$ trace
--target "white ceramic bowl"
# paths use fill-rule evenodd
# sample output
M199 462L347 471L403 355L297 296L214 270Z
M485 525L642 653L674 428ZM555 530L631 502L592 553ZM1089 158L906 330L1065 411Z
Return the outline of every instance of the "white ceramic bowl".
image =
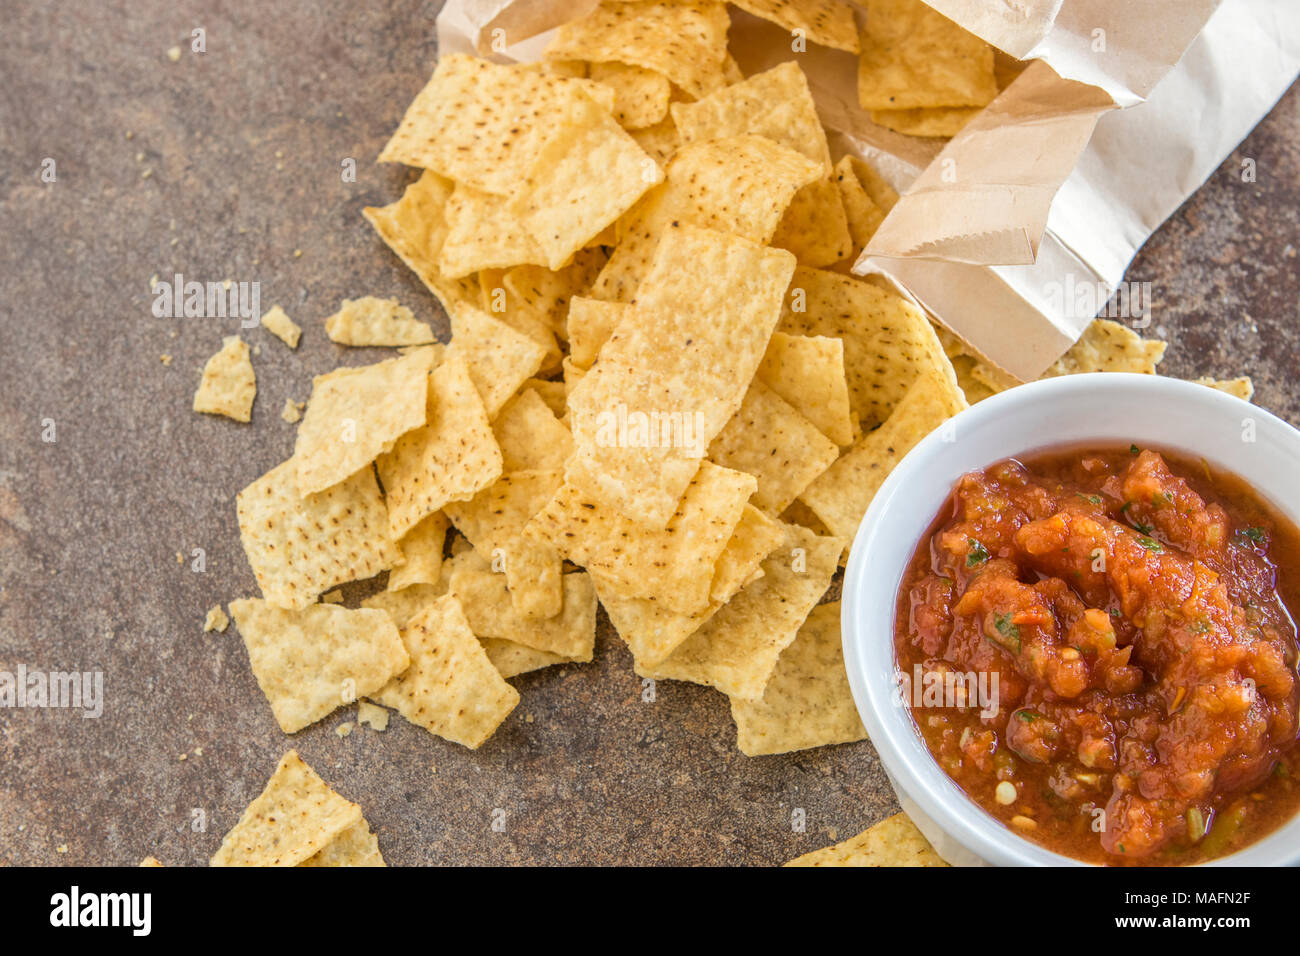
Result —
M1020 386L980 402L922 440L894 469L875 497L857 533L845 576L842 614L846 666L856 705L904 809L945 859L957 865L1078 865L1078 861L1049 851L1013 833L965 796L934 760L898 699L893 632L896 595L913 553L959 476L1006 458L1063 445L1138 446L1181 451L1241 477L1292 522L1300 525L1300 432L1263 409L1202 385L1151 375L1102 373L1064 376ZM1293 865L1300 862L1300 815L1264 839L1215 863L1234 865Z

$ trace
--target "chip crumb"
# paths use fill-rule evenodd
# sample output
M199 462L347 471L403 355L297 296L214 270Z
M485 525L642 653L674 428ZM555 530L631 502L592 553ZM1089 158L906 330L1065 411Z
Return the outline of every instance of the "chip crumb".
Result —
M179 61L182 54L181 46L173 46L166 51L166 54L169 60L174 63Z
M182 762L188 759L188 753L181 753L177 759Z
M525 715L524 719L526 723L531 724L535 721L534 715L530 714Z
M162 353L159 357L161 362L164 366L168 366L172 363L173 357L170 353Z
M275 305L261 317L260 324L291 348L297 348L302 330L283 310L279 305Z
M61 844L56 848L56 852L60 854L64 854L68 853L68 846L65 844Z
M358 723L367 725L377 732L382 732L387 729L390 715L388 710L364 700L359 702L357 719Z
M280 414L281 419L288 423L297 423L302 418L302 410L305 406L305 402L301 403L293 401L291 398L286 398L284 406Z
M222 607L219 605L214 605L207 613L204 624L204 632L224 632L229 623L229 619Z
M349 721L338 725L335 729L335 734L340 738L345 738L350 735L354 727L353 723Z
M175 556L177 561L178 565L184 565L184 557L182 552L178 551Z
M303 254L301 249L295 249L293 255L296 258L300 258Z

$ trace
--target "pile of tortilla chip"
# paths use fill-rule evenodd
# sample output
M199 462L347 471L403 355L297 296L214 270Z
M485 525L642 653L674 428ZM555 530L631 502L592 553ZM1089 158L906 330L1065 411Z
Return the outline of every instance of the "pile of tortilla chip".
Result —
M393 358L316 377L292 456L238 493L239 533L262 595L229 604L254 673L282 730L290 735L357 701L372 727L386 724L386 707L441 738L475 749L494 734L521 699L510 677L593 658L598 603L630 650L638 676L701 683L728 695L742 752L765 755L863 739L842 663L838 603L823 603L859 522L888 472L926 433L1005 382L892 288L848 269L898 196L873 169L852 156L835 161L797 59L745 78L727 50L727 8L714 0L616 0L559 29L542 63L503 65L458 54L443 57L379 157L420 171L396 202L364 213L381 238L440 300L451 320L448 344L394 299L348 299L324 327L338 344L398 348ZM1060 372L1154 363L1163 347L1101 331L1062 360ZM852 49L840 3L749 3L744 8ZM339 602L339 585L376 578L383 589L352 606Z

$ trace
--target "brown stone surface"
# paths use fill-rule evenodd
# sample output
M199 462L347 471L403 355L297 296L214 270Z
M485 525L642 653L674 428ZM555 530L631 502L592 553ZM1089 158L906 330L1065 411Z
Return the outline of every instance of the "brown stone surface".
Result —
M347 710L288 740L277 728L235 632L203 634L204 612L214 604L257 592L236 534L233 494L291 453L295 430L278 417L286 397L305 400L313 374L378 358L379 351L347 351L327 341L320 323L346 295L396 296L447 333L433 300L373 235L359 212L397 197L407 173L372 161L433 64L435 3L178 3L86 4L8 4L0 62L0 334L0 669L103 670L107 706L100 720L62 711L0 710L0 863L133 864L152 853L168 864L203 864L290 745L342 793L361 803L391 863L778 863L860 830L894 810L894 801L869 743L753 760L738 754L725 698L707 689L663 681L649 703L620 643L603 630L594 663L517 678L523 702L488 745L471 753L395 718L385 733L334 734ZM1260 404L1300 423L1300 392L1295 385L1300 97L1294 89L1208 185L1165 226L1135 263L1131 277L1155 283L1155 323L1171 343L1165 371L1182 376L1253 374ZM257 327L240 333L253 346L259 391L250 426L189 411L201 367L237 322L153 317L150 278L179 272L194 280L260 281L263 310L278 302L306 330L297 352ZM1256 159L1260 181L1244 185L1235 172L1244 156ZM207 53L189 52L192 28L206 29ZM341 182L340 163L356 158L358 183ZM40 182L44 158L56 160L57 183ZM204 574L189 567L193 548L207 554ZM57 441L41 441L43 419L54 420ZM806 833L790 826L796 808L806 813ZM504 832L491 828L495 809L505 811Z

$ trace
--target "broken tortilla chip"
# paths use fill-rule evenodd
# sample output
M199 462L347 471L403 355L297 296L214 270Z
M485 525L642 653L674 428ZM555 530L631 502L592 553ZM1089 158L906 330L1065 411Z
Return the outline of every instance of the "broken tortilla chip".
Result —
M823 866L846 867L943 867L948 865L937 853L904 812L890 817L852 838L830 847L806 854L786 864L791 867L819 867Z
M319 493L302 497L299 492L292 458L263 475L240 492L235 500L242 544L265 600L293 611L307 607L322 593L340 584L373 576L399 562L401 555L389 534L388 513L372 470L367 468Z
M560 25L545 54L548 59L578 59L593 63L616 62L637 66L660 73L693 97L702 97L720 83L719 74L726 56L727 33L730 23L724 4L713 0L634 0L630 2L605 2L584 17Z
M338 836L362 820L362 809L334 791L291 749L282 759L262 792L246 809L238 822L224 837L221 846L211 860L211 866L296 866L323 850Z
M841 640L840 601L814 607L792 643L783 650L760 699L749 701L733 698L730 709L737 728L737 747L747 756L776 754L866 739L867 735L856 708L845 671Z
M448 594L433 601L400 631L411 658L410 668L371 697L378 703L398 711L404 718L436 735L475 750L490 737L519 702L518 692L501 677L472 631L455 596Z
M369 366L340 368L313 379L313 387L304 418L299 425L293 459L300 496L316 493L338 483L366 467L380 455L391 450L402 435L425 424L429 373L435 355L433 349L419 349L406 355Z
M843 340L837 337L792 335L779 331L773 332L756 378L796 409L836 445L843 447L853 443L855 433L845 369Z
M246 647L255 678L270 703L277 722L285 733L292 734L318 721L336 709L379 689L411 663L391 619L380 610L350 609L330 604L316 604L299 611L285 610L260 599L242 599L230 603L230 609Z
M445 359L429 378L425 424L402 435L387 453L378 456L377 469L386 493L390 531L395 539L403 535L425 517L452 502L467 500L494 482L501 473L502 461L487 415L466 363L459 352L449 350Z
M237 335L224 338L222 349L212 356L205 365L200 384L194 396L192 407L195 412L225 416L239 422L249 422L256 393L256 378L249 356L249 347Z
M880 427L864 436L805 490L800 498L832 532L850 540L876 493L892 469L919 441L949 418L968 406L950 368L928 369L917 378L894 410Z
M299 342L301 334L301 329L283 310L280 306L276 305L261 317L260 324L291 348L296 348Z
M993 49L988 43L971 34L921 0L866 0L867 16L859 62L858 93L860 106L870 110L899 110L923 107L985 107L997 94Z
M843 0L729 0L736 6L755 16L771 21L798 35L820 45L853 53L859 53L859 35L853 12L853 5Z
M644 677L687 681L712 686L735 699L760 700L782 652L793 642L803 622L829 586L845 544L842 538L822 538L799 526L784 525L785 541L762 562L763 575L738 593L667 657L656 665L637 664L637 673Z
M349 346L364 346L397 347L430 344L435 341L432 329L427 323L417 320L411 310L399 304L397 300L367 296L356 300L344 299L339 311L325 320L326 335L336 343Z
M448 525L447 517L440 511L435 511L422 519L405 533L396 543L404 559L402 563L390 571L387 589L396 590L418 584L436 584L440 581L445 541Z

